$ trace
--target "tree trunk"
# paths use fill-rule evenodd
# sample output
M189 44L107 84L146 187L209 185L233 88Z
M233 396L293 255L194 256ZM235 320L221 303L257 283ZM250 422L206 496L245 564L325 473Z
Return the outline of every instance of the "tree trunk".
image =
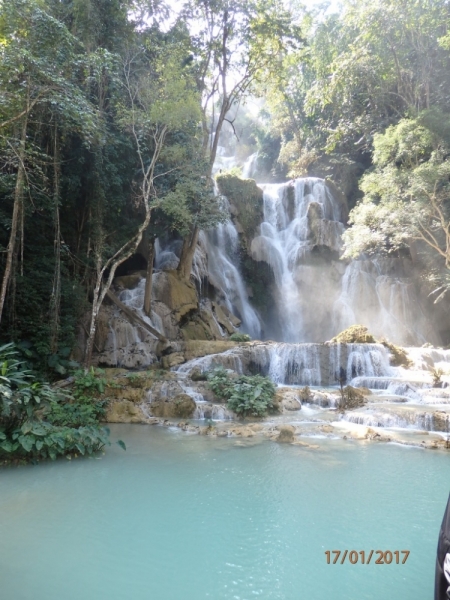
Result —
M137 324L138 325L150 333L159 340L165 343L167 342L167 338L146 322L138 315L131 309L124 304L109 290L106 292L106 296L117 306L121 309L128 319L133 325Z
M154 260L155 248L155 239L150 237L148 244L148 248L147 269L145 289L144 300L144 313L151 318L152 283L153 267Z
M58 348L59 322L61 291L61 241L60 218L59 208L60 192L60 163L59 152L57 123L55 123L54 134L54 151L53 162L54 180L53 185L54 191L53 195L54 201L54 219L55 235L54 239L55 263L53 285L52 294L50 302L51 336L51 352L56 353Z
M92 360L92 355L97 324L98 315L103 298L101 296L100 291L103 273L101 267L100 256L97 259L97 278L93 296L89 334L86 343L84 362L85 368L88 369Z
M181 252L180 259L177 271L181 279L189 282L192 268L193 260L200 230L197 226L194 226L192 233L183 240L183 244Z
M26 142L27 127L28 121L27 116L25 116L22 125L20 144L18 154L18 158L19 162L14 197L14 202L11 226L11 231L7 251L6 264L0 294L0 323L2 317L5 301L12 270L13 259L16 247L17 233L19 222L21 221L23 208L23 194L25 182L25 164Z

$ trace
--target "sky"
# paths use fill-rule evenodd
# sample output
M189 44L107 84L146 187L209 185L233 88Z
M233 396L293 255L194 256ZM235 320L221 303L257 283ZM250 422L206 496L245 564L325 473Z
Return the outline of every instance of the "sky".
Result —
M301 0L304 5L308 8L320 5L328 4L329 6L327 13L340 11L340 6L341 0ZM183 3L178 0L166 0L166 2L176 14L180 8ZM288 0L284 0L288 6L292 3Z

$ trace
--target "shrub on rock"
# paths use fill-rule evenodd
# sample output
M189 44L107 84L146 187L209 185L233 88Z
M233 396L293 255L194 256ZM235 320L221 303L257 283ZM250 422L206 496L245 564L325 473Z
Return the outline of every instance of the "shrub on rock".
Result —
M217 397L227 401L229 409L241 416L253 416L260 417L266 414L277 409L275 399L275 386L269 378L260 375L248 376L243 375L235 377L223 368L219 367L208 374L209 385Z
M238 333L233 333L230 337L230 341L239 342L246 342L251 341L251 337L247 334L241 333L236 332Z
M360 325L352 325L352 326L343 331L333 338L331 340L332 343L376 343L376 340L372 334L368 330L366 326Z

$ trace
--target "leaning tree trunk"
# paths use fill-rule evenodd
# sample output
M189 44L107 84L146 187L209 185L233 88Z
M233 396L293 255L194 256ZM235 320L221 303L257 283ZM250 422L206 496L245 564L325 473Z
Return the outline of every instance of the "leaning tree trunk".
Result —
M179 276L182 280L189 281L192 268L193 261L200 229L195 225L192 234L183 239L183 244L181 252L179 264L177 268Z
M7 292L12 270L13 258L15 253L18 227L22 218L23 204L23 196L25 181L25 165L26 143L27 126L28 122L27 116L25 116L23 121L19 149L17 156L19 162L14 197L13 211L11 225L11 231L7 251L6 264L0 294L0 323L1 320Z
M146 280L144 298L144 312L147 316L151 317L151 310L152 288L152 283L153 267L155 251L155 239L150 237L148 244L147 267Z

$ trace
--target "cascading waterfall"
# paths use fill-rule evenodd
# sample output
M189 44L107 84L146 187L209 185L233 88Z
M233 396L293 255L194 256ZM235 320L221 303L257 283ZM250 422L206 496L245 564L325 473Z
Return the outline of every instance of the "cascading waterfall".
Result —
M307 313L304 309L305 299L309 296L308 279L321 276L318 272L312 272L307 260L314 246L329 246L338 253L341 245L340 239L345 226L339 221L342 217L342 207L337 203L323 180L316 178L306 178L283 184L264 185L264 221L260 227L260 235L254 238L251 245L251 251L255 260L267 262L272 268L277 288L277 296L276 300L281 328L281 339L289 342L319 341L308 335L306 324Z
M194 359L174 369L180 373L188 373L194 368L206 371L216 366L222 366L240 373L256 371L269 376L275 383L293 385L325 386L336 385L341 368L345 369L347 380L350 384L354 378L370 378L394 376L395 372L390 366L388 353L382 344L312 344L262 343L249 346L237 347L216 355L211 355Z
M363 259L346 263L340 260L344 227L347 217L346 201L325 180L310 177L282 184L263 185L263 220L255 237L249 241L253 260L271 265L275 287L266 294L273 294L275 323L264 323L249 301L247 288L239 269L239 234L230 214L228 200L223 199L230 218L213 230L201 233L193 267L193 275L200 287L207 281L213 289L217 303L241 320L241 330L250 334L253 339L260 339L262 329L279 342L257 342L192 360L174 368L179 374L179 387L196 401L195 419L227 420L234 416L225 407L206 400L190 381L188 375L194 368L206 371L220 365L239 373L259 373L269 376L276 384L286 386L336 386L344 371L346 384L359 388L371 388L374 399L363 407L349 411L343 418L353 423L373 427L403 427L445 431L450 405L450 394L442 388L438 395L425 376L410 380L404 369L390 367L388 350L382 344L354 344L320 343L356 322L366 325L373 334L404 345L421 343L433 336L418 300L408 261L401 259ZM149 336L128 323L109 335L118 364L127 366L127 347L142 354L141 365L152 364ZM417 371L426 373L431 365L446 370L450 362L450 351L423 348L409 350ZM150 320L142 311L145 282L143 278L135 289L122 291L119 298L164 334L163 320L154 312ZM181 241L173 240L168 243L157 242L155 266L163 270L176 269ZM339 395L317 391L310 401L322 409L337 408ZM215 309L209 296L211 289L206 287L200 310L209 310L219 332L226 332L216 318ZM250 175L257 161L257 155L251 155L244 166L245 175ZM223 156L225 163L231 158Z
M405 261L394 259L354 260L347 265L339 259L342 248L342 235L347 215L345 199L334 192L325 180L309 177L282 184L264 185L264 220L260 226L260 233L251 242L251 254L256 261L264 261L272 267L276 287L274 298L277 309L278 331L272 337L288 342L315 342L328 339L355 323L366 325L377 337L385 336L399 344L420 344L434 336L417 299L417 294Z
M202 242L205 246L208 263L207 267L209 281L213 284L227 308L241 319L242 323L241 330L249 334L253 339L258 339L261 334L261 325L258 315L249 302L245 284L238 267L238 232L230 218L224 223L220 224L213 230L202 234Z
M380 337L386 335L392 339L404 343L424 343L427 328L425 316L417 300L411 279L384 274L391 261L384 261L375 259L352 261L347 267L342 282L341 294L333 306L334 318L338 326L338 330L343 330L355 323L370 323L370 329L373 334Z

